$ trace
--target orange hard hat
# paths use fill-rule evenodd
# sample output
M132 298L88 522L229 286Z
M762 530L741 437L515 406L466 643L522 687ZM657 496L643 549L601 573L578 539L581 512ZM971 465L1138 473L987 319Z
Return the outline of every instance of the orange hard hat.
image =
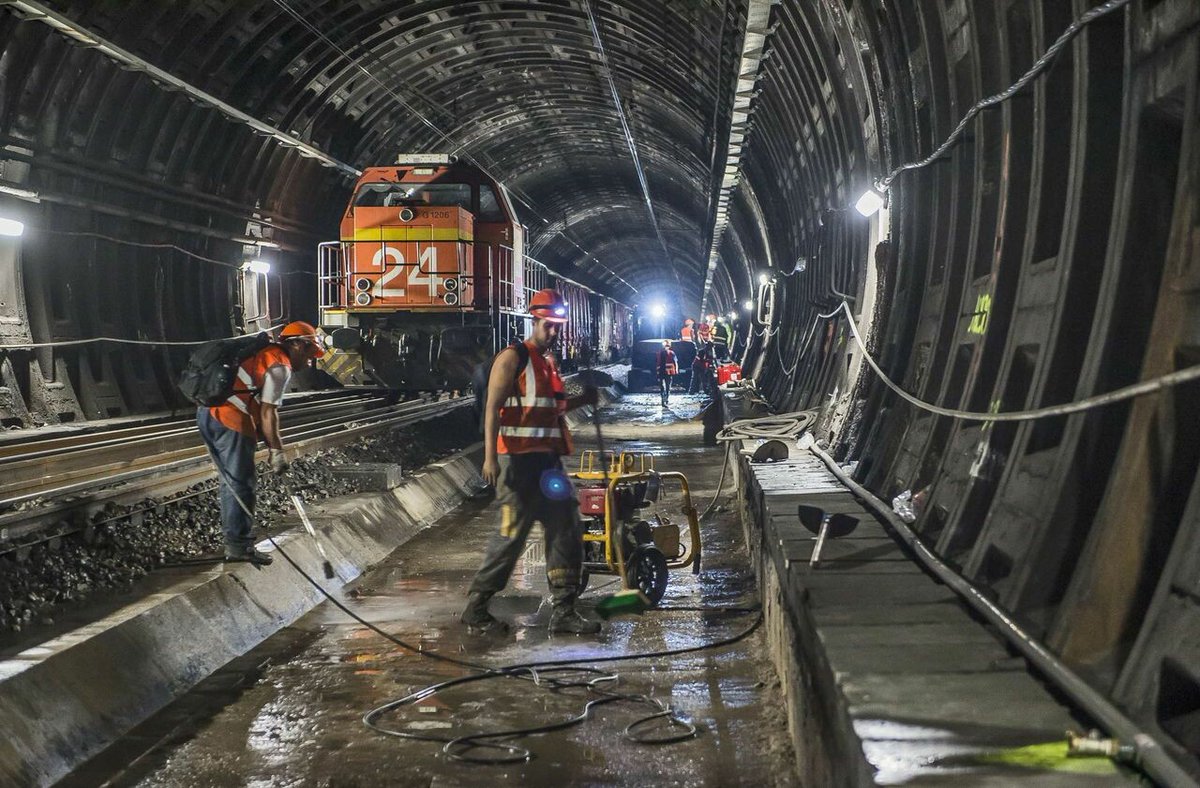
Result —
M550 287L537 292L532 296L529 306L529 314L536 318L542 318L554 323L567 323L568 317L567 304L558 291Z
M316 330L311 324L303 321L294 321L284 326L280 333L280 340L300 339L312 343L316 350L315 357L320 358L325 355L325 350L317 335Z

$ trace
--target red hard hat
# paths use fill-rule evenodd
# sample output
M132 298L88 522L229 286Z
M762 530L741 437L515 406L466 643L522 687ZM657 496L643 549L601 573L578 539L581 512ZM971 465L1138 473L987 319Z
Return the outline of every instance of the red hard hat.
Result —
M303 339L313 344L316 350L315 357L320 358L325 355L325 350L317 335L316 330L311 324L303 321L294 321L284 326L280 333L280 340L299 339Z
M536 318L542 318L554 323L567 323L568 317L567 304L557 290L550 288L537 291L532 297L529 306L529 314Z

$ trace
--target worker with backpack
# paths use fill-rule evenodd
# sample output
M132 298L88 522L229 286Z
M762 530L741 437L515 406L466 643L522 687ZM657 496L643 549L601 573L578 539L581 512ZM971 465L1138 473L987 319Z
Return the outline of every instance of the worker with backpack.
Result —
M313 326L299 320L284 326L276 343L266 333L207 343L194 353L178 382L181 391L198 405L197 424L202 438L219 473L220 514L225 541L225 560L267 565L273 560L254 548L251 517L254 508L256 479L254 459L259 437L267 444L270 469L281 474L288 466L281 439L278 410L294 370L325 354Z

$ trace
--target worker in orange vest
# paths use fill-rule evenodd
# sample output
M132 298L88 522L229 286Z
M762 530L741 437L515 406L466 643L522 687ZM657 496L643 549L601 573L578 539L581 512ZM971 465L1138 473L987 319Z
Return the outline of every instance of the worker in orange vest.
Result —
M691 318L686 318L680 332L682 341L690 342L694 343L696 338L694 324L695 326L695 321Z
M254 458L260 434L268 448L270 469L281 474L288 466L280 434L278 410L294 369L323 356L325 352L312 325L297 320L282 328L278 343L272 343L241 363L237 371L233 392L225 402L215 407L200 407L197 412L197 423L200 434L218 470L221 521L225 539L225 561L247 561L260 566L272 564L272 557L256 550L252 536L252 517L255 501L256 474Z
M583 548L574 489L563 469L562 456L573 453L570 433L563 419L555 393L563 390L556 371L543 354L554 345L567 319L567 305L557 291L548 288L533 295L529 309L534 328L525 343L526 354L510 346L497 355L490 373L484 417L484 456L482 476L496 487L501 516L500 529L492 538L484 560L469 589L468 603L460 619L473 632L496 634L507 631L507 625L490 614L487 601L506 586L534 522L541 522L545 538L546 569L552 604L549 626L551 632L594 634L601 628L598 622L585 618L575 608L582 568ZM567 399L567 409L596 402L595 389L588 389L582 397Z

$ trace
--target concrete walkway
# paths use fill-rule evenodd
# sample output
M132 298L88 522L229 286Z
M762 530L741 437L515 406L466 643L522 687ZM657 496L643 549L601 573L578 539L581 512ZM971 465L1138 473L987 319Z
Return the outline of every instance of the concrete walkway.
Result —
M447 760L437 744L389 738L364 727L359 717L370 708L463 671L403 651L324 604L242 658L229 665L68 778L67 785L226 786L711 785L794 785L796 780L779 687L769 663L761 629L732 646L687 655L619 664L620 690L660 697L702 727L698 738L676 745L650 746L626 742L621 732L646 709L621 703L601 707L581 727L519 740L535 754L527 764L477 767ZM754 614L677 610L611 622L599 637L548 636L542 597L545 587L537 531L508 591L493 604L498 614L520 625L508 639L492 640L468 636L457 622L467 586L496 522L492 507L472 504L463 507L398 549L384 564L344 590L343 596L356 612L385 630L430 650L496 665L540 659L580 658L686 647L740 633L755 621ZM660 469L687 473L699 509L712 500L721 466L721 450L701 447L696 398L677 397L668 411L659 411L656 395L631 395L603 412L607 447L654 452ZM585 702L578 693L555 694L510 678L472 684L398 712L387 723L442 735L542 724L576 715ZM699 578L685 570L673 574L662 607L753 606L759 601L736 513L725 508L704 522L705 566ZM610 577L594 576L584 609L613 588ZM595 444L590 430L578 430L579 444Z

